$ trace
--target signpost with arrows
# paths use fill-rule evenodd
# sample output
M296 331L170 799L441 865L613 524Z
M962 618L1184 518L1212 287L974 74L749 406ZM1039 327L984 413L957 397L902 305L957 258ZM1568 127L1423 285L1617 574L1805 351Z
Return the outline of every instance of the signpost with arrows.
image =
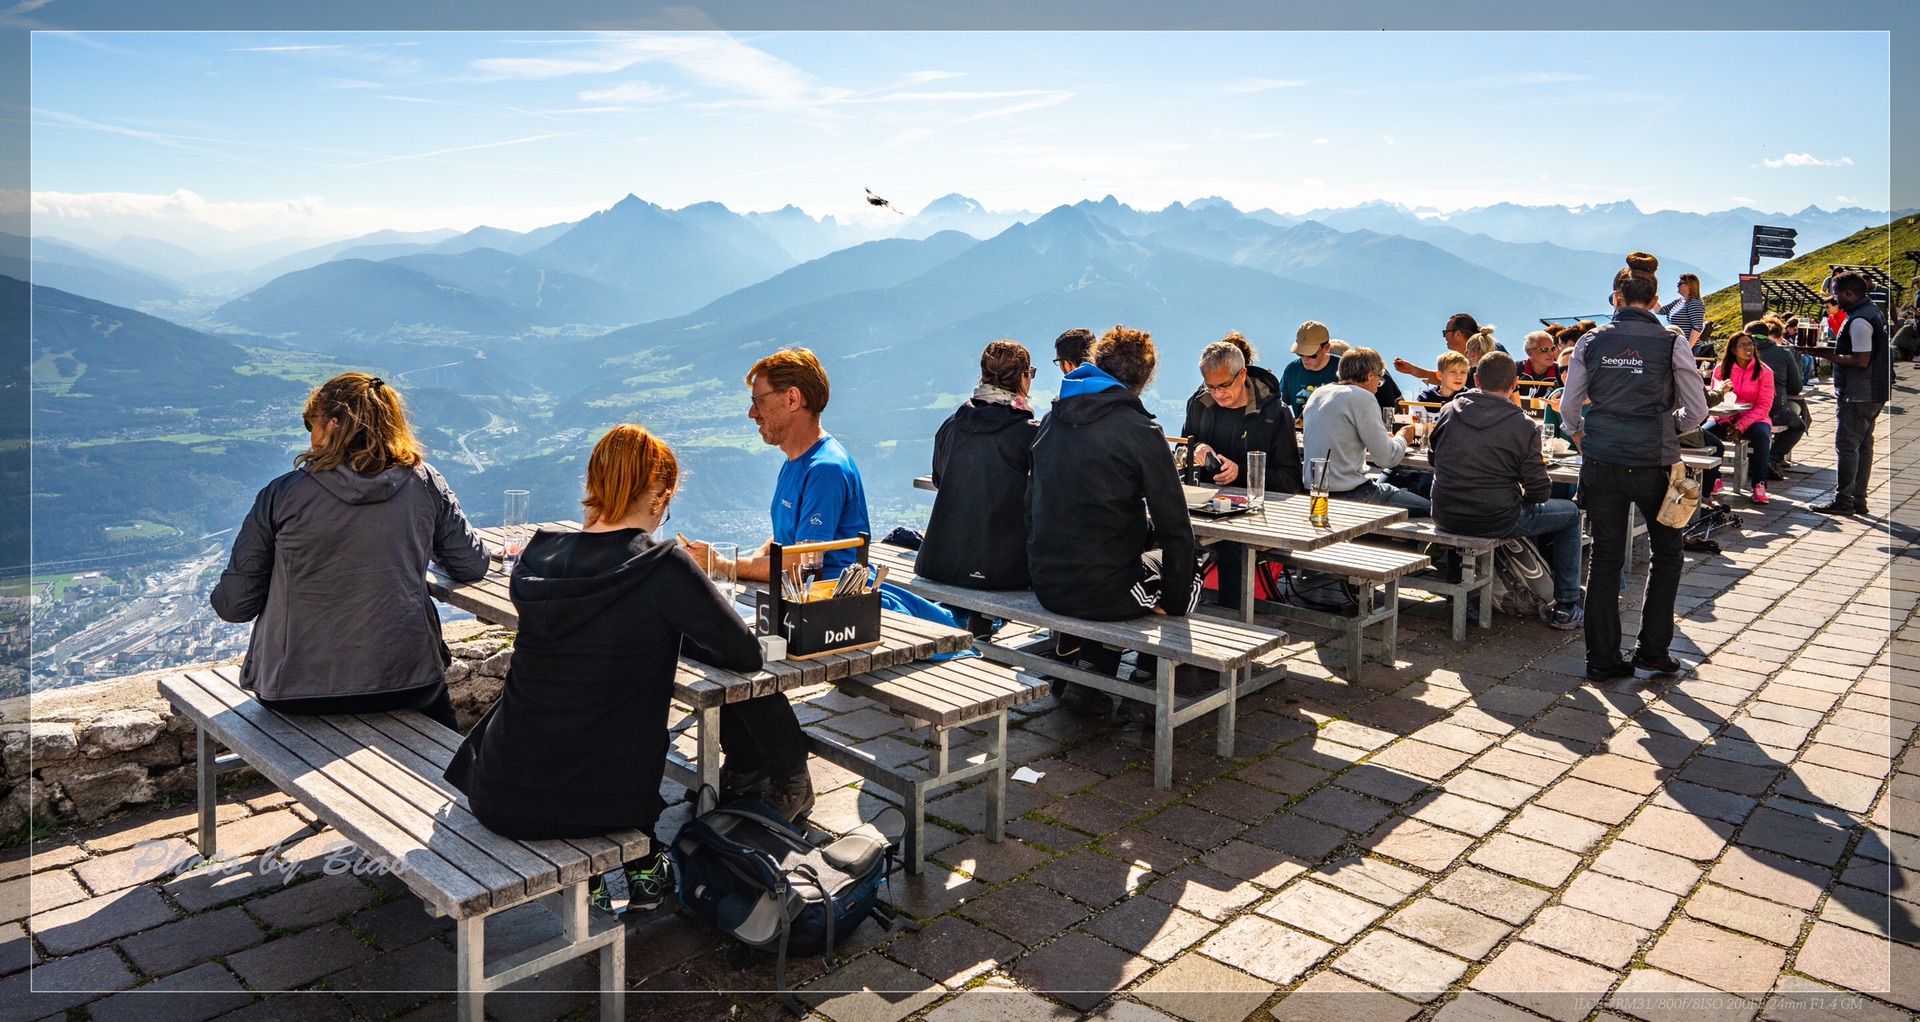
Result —
M1750 251L1749 274L1753 273L1760 258L1790 259L1795 255L1796 229L1758 225L1753 228L1753 236Z

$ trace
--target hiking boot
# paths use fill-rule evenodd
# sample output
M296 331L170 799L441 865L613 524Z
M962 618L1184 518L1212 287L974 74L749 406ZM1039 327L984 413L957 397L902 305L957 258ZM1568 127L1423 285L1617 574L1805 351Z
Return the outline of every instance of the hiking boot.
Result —
M1569 603L1556 608L1549 623L1551 628L1564 631L1578 630L1584 628L1584 610L1582 605L1577 603Z
M661 850L655 850L648 855L625 865L624 870L629 892L627 912L650 911L659 908L674 885L671 859Z
M1678 674L1687 670L1686 665L1666 653L1656 655L1642 651L1636 651L1631 661L1633 667L1647 670L1656 674Z
M811 812L815 804L815 797L810 775L803 765L799 771L786 778L772 781L767 792L757 797L766 805L790 821L797 822Z
M1769 503L1769 497L1766 486L1764 482L1756 482L1751 486L1750 498L1753 504L1764 505Z
M740 799L764 799L771 786L771 778L764 772L752 772L729 769L723 766L721 770L717 804L724 805Z

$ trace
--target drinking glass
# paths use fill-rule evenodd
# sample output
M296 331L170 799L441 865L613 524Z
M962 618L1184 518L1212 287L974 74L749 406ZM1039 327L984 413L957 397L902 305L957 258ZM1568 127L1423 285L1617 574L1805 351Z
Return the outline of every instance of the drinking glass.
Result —
M1268 452L1255 450L1248 452L1245 460L1243 484L1247 487L1249 509L1256 512L1264 512L1266 504L1265 497L1265 486Z
M1317 528L1330 527L1328 477L1328 458L1315 458L1310 461L1307 481L1310 494L1309 516L1311 525Z
M528 538L528 521L530 502L530 491L523 489L509 489L504 491L503 538L502 567L510 574L522 554Z
M709 578L724 598L731 604L739 594L737 571L738 545L731 543L715 543L708 546L708 562L705 567Z

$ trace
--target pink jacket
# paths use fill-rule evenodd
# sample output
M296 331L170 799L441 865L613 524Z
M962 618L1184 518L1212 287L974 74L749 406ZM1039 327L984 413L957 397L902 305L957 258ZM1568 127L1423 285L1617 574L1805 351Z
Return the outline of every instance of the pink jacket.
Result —
M1757 359L1746 369L1735 364L1732 394L1737 401L1753 405L1751 409L1736 416L1714 416L1717 423L1732 421L1734 432L1743 432L1755 423L1770 421L1770 413L1773 400L1774 382L1771 369ZM1715 383L1724 379L1722 366L1716 365L1713 375Z

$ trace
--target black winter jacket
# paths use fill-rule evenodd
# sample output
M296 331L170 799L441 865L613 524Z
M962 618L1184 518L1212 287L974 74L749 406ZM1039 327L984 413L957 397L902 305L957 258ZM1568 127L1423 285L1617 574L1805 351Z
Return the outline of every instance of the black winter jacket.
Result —
M1523 503L1544 503L1551 495L1551 483L1541 456L1540 426L1506 398L1471 389L1457 396L1441 412L1432 434L1430 458L1433 466L1432 515L1438 527L1463 535L1496 536L1506 532L1518 518Z
M1219 406L1203 383L1189 399L1182 431L1191 444L1205 444L1241 467L1244 479L1247 452L1257 449L1268 452L1265 489L1280 493L1303 493L1300 454L1290 405L1281 395L1278 379L1265 368L1249 365L1246 370L1253 392L1248 407L1232 409ZM1201 485L1213 482L1206 478Z
M1089 363L1072 371L1040 429L1033 448L1033 472L1029 488L1028 551L1033 590L1043 606L1057 613L1098 620L1121 620L1146 612L1127 596L1139 579L1140 557L1151 546L1162 551L1162 586L1158 606L1171 615L1184 615L1192 600L1195 542L1183 492L1164 433L1133 393Z
M916 573L935 581L979 589L1010 590L1030 588L1026 543L1026 501L1033 442L1039 428L1030 411L972 400L958 408L939 429L934 440L932 475L935 485L950 480L937 494L916 565Z
M488 554L443 478L429 464L423 463L363 476L343 466L319 473L296 468L261 489L235 537L229 563L210 596L211 607L226 622L253 622L241 684L269 701L388 693L441 683L449 657L441 638L438 613L428 593L425 574L431 559L458 581L474 581L486 575Z
M499 815L559 824L652 827L663 808L660 790L668 744L668 714L678 656L683 650L696 659L731 670L752 670L762 665L757 639L684 550L674 543L658 544L639 529L599 533L539 531L529 542L509 585L520 626L502 694L464 741L444 775L475 807Z

